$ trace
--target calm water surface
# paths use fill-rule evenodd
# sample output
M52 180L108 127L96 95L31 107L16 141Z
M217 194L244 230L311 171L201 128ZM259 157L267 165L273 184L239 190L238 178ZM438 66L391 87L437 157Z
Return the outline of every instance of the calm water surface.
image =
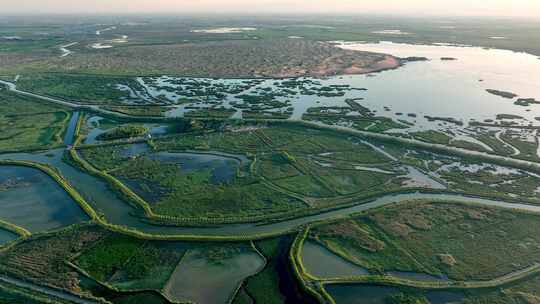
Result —
M253 251L237 253L232 256L223 258L218 262L212 262L201 256L196 249L187 253L172 275L170 280L165 288L165 293L173 299L179 302L191 302L202 304L229 303L230 299L241 282L246 278L259 272L265 266L265 261L260 255Z
M0 246L4 245L5 244L18 238L18 235L10 231L2 229L0 229Z
M58 228L89 219L76 202L50 177L44 173L36 169L17 166L0 166L0 218L6 221L20 226L27 229L32 232L39 232Z
M344 276L351 276L366 275L370 273L367 270L350 262L349 262L333 253L323 246L313 241L305 241L302 251L302 260L307 272L310 274L320 278L330 278Z
M353 284L331 284L324 287L335 300L337 304L386 304L389 298L400 293L399 288L375 285ZM431 304L445 304L458 303L464 299L464 294L458 292L440 291L431 291L424 294Z
M343 43L340 47L347 49L391 54L400 57L419 56L429 58L424 62L411 62L400 68L375 74L363 75L338 76L320 80L316 79L322 86L345 85L358 89L364 88L368 91L354 90L347 90L344 97L331 97L304 95L295 89L300 94L274 98L280 101L288 102L288 106L271 111L282 111L289 107L294 107L291 119L301 119L303 114L311 107L347 106L344 100L348 98L362 98L360 104L375 111L377 115L404 120L416 124L410 130L458 128L463 129L451 124L440 122L429 122L423 115L438 117L451 117L463 121L466 127L470 120L482 121L488 119L495 119L497 114L513 114L521 116L527 119L518 122L523 125L529 124L540 125L534 118L540 114L540 105L525 107L514 105L515 100L507 99L487 93L486 88L512 92L523 98L535 98L540 101L540 87L537 82L540 77L540 61L537 56L505 50L469 47L431 45L414 45L382 42L380 43ZM140 83L154 96L164 95L172 101L180 99L181 88L172 83L175 78L164 76L157 80L158 88L139 79ZM229 108L235 103L243 103L233 94L226 94L225 98L210 103L200 102L194 104L199 107L211 107L217 105ZM262 87L279 90L275 84L282 80L266 80L241 93L248 94L260 92ZM222 85L234 85L241 84L250 79L202 79L201 81ZM170 112L169 116L181 116L190 110L188 105L179 106ZM159 87L167 87L180 90L176 92L169 92ZM441 60L443 56L457 59L452 61ZM472 141L464 132L460 137ZM241 118L241 109L239 111L234 117ZM418 117L408 117L412 112Z

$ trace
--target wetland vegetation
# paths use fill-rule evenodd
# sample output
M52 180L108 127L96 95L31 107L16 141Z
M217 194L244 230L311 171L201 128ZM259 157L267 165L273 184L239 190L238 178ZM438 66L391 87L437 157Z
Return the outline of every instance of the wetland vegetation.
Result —
M310 234L313 239L345 259L376 273L382 273L394 271L423 273L459 281L468 281L489 280L534 265L538 260L538 256L534 228L539 219L536 215L524 214L488 208L466 206L442 202L413 202L408 204L372 212L364 216L350 220L315 228ZM513 258L520 255L519 263ZM476 254L469 254L472 248ZM444 238L453 240L447 243Z
M540 28L536 22L510 25L507 20L411 20L404 18L391 19L310 17L177 19L166 17L121 16L116 20L87 16L77 21L63 16L51 21L29 21L0 17L0 303L194 303L275 304L279 303L468 304L533 304L540 300L540 145L537 109L540 91L528 80L538 77L540 46L532 37Z
M62 145L62 136L65 130L66 123L71 115L69 109L48 104L36 99L11 93L4 89L0 89L0 151L15 151L44 149Z

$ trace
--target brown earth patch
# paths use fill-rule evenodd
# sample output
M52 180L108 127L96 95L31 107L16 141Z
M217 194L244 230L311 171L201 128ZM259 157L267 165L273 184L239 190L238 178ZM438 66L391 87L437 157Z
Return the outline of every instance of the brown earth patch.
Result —
M448 266L454 266L457 262L455 258L451 255L449 254L440 254L437 256L441 263Z
M316 236L320 239L329 238L338 238L347 240L353 242L360 247L370 252L376 252L385 249L385 244L381 241L374 237L367 231L361 227L353 221L347 221L319 228L315 232Z
M413 228L405 224L397 222L396 222L386 225L385 227L392 235L401 237L405 237L414 232Z
M12 67L23 73L27 68L34 71L61 72L77 72L118 75L123 74L135 75L164 74L199 77L271 77L278 78L307 76L322 77L344 74L360 74L395 68L400 65L399 59L388 55L359 51L345 50L329 43L306 40L276 39L262 39L264 40L242 41L236 40L155 45L127 45L104 50L82 50L62 58L51 55L39 61L26 58L13 58L4 55L0 56L0 71ZM14 59L19 64L15 66L11 63Z
M473 220L484 220L488 219L488 215L487 213L482 211L483 210L467 210L467 217Z
M432 226L431 222L430 222L422 216L418 215L412 217L407 220L407 224L408 224L414 228L416 229L423 230L429 230L433 227Z

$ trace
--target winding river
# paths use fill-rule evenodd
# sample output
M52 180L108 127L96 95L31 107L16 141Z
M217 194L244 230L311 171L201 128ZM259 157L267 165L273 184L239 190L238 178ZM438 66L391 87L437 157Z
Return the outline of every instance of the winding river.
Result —
M352 214L380 207L417 199L422 199L434 201L452 201L540 213L540 206L509 203L500 201L449 194L429 194L421 193L386 195L370 201L360 202L356 206L323 212L319 214L262 225L251 223L206 227L178 227L153 225L140 219L140 215L135 208L120 199L103 180L83 172L69 165L62 161L64 150L59 149L35 154L27 153L4 154L0 156L0 160L21 160L32 161L50 165L58 169L61 174L77 189L96 210L104 214L106 220L113 224L128 226L148 234L155 234L175 236L189 235L206 236L220 236L231 237L240 235L253 238L261 234L284 234L301 226L316 221L346 217Z

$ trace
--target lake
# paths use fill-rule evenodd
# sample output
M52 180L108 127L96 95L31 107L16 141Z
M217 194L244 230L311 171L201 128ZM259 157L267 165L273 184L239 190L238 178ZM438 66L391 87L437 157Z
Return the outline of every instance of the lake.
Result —
M242 113L247 109L264 110L270 112L282 112L292 109L291 120L299 120L308 109L314 107L347 107L345 99L358 99L358 103L374 111L375 115L406 121L413 124L406 132L433 129L450 131L461 130L455 135L461 139L479 143L466 134L469 121L495 120L498 114L511 114L521 116L524 120L513 120L520 125L540 125L536 119L540 105L520 106L513 104L518 98L508 99L488 93L486 89L492 89L511 92L522 98L534 98L540 101L540 87L537 82L540 77L540 61L537 56L505 50L443 45L415 45L383 42L378 43L340 43L340 47L347 49L384 53L402 57L419 56L428 58L428 61L410 62L399 68L374 74L336 76L323 79L299 78L303 89L292 87L287 84L292 79L269 79L265 80L235 79L180 78L164 76L149 79L137 78L141 85L154 97L164 96L174 104L189 97L191 101L177 106L169 112L169 116L181 116L197 108L219 107L236 109L235 118L242 118ZM268 96L282 105L241 100L242 95ZM346 86L342 91L343 96L321 96L319 89ZM463 121L463 126L441 121L429 121L425 116L452 118ZM197 90L197 86L209 87L213 90ZM440 58L451 58L456 60L444 60ZM346 115L357 115L354 111Z

